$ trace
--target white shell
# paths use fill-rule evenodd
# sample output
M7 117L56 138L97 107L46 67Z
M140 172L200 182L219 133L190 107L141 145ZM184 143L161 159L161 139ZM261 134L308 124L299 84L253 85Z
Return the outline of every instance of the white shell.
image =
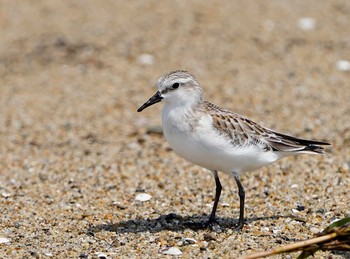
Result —
M305 30L313 30L315 27L316 23L315 19L308 17L303 17L298 20L298 25L300 29Z
M11 242L9 241L11 240L3 237L0 237L0 244L3 244Z
M166 248L161 248L159 251L160 253L170 255L180 255L182 254L181 250L176 247L164 247Z
M341 71L350 71L350 62L346 60L339 60L336 65L338 70Z
M142 201L147 201L151 199L152 197L152 196L146 193L142 193L138 194L135 198L135 200L141 201L144 202Z

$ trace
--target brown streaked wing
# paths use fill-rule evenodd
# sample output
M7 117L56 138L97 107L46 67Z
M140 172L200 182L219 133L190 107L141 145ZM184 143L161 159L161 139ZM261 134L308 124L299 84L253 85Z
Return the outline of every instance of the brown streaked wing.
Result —
M214 127L231 140L232 144L244 146L249 145L258 145L262 150L267 151L273 150L274 151L288 152L307 151L318 153L324 153L323 148L317 145L329 145L329 143L325 142L303 139L284 134L265 128L253 121L233 112L221 108L209 102L204 102L206 111L212 116Z
M238 145L242 146L255 145L259 146L263 150L267 151L272 149L264 139L268 137L268 135L264 128L252 121L247 119L240 115L227 110L221 108L209 102L205 102L206 106L206 111L212 116L213 120L213 124L216 129L228 138L230 139L233 145Z

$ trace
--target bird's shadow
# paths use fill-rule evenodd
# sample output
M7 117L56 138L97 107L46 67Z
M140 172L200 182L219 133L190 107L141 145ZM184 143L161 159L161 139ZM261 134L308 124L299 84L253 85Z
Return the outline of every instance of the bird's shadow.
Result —
M237 220L231 218L227 218L217 217L217 222L208 226L205 224L208 219L208 215L201 215L183 216L173 213L165 215L161 215L160 217L152 219L136 219L123 221L115 223L94 225L89 226L87 233L91 235L102 231L106 231L118 233L132 233L147 232L156 233L164 230L177 231L181 231L185 229L198 230L207 229L213 231L217 231L217 229L224 231L228 229L235 229L237 222ZM286 218L291 216L289 215L284 216L282 215L275 215L277 216L263 217L252 217L245 220L246 223L263 220L275 220L281 218Z

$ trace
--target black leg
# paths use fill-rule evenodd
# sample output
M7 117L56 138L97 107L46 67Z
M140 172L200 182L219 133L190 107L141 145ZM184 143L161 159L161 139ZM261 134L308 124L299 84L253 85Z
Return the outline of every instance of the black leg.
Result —
M240 181L239 176L235 175L234 176L234 177L238 187L238 192L240 200L240 209L238 225L237 224L236 230L240 230L243 228L244 222L244 212L245 194L245 190Z
M206 224L206 225L210 225L212 223L216 222L215 217L216 212L218 204L222 189L222 186L219 178L218 173L217 171L212 171L215 181L216 184L216 188L215 199L211 214L207 223Z

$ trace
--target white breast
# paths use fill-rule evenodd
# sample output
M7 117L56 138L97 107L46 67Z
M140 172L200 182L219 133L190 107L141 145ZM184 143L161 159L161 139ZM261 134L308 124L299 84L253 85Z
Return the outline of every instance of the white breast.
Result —
M211 170L217 170L229 174L233 172L239 173L243 172L252 171L275 161L280 158L275 152L266 152L257 147L252 146L246 147L235 147L221 134L212 126L212 119L210 115L204 115L197 118L189 117L191 113L187 113L185 110L177 109L170 109L164 106L162 120L163 118L163 129L165 137L175 152L190 162L201 166Z

